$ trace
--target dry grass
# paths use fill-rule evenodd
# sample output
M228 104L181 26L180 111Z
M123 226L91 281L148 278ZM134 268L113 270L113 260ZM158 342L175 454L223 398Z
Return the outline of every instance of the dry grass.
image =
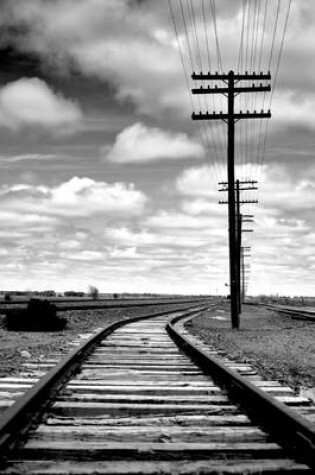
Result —
M302 386L315 386L315 324L307 322L297 321L268 310L251 306L245 306L241 318L241 327L239 331L231 330L229 311L228 305L223 305L219 310L211 311L195 319L187 328L193 333L217 348L245 361L249 361L262 374L268 378L281 380L297 390ZM226 320L217 320L210 317L226 317Z

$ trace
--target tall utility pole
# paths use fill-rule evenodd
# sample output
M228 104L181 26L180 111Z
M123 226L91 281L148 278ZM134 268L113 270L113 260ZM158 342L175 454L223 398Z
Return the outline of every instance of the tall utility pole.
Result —
M253 215L241 215L241 205L246 204L254 203L254 204L259 202L256 200L241 200L241 192L253 190L257 190L257 181L249 180L242 181L236 180L234 189L235 193L235 213L236 225L235 229L236 241L236 255L237 277L237 298L239 310L239 313L241 313L242 302L241 279L241 257L242 237L242 233L253 232L253 229L245 229L242 224L246 223L253 222L253 220L247 218L253 218ZM228 192L228 182L220 182L219 185L223 186L218 190L221 192ZM229 204L229 200L225 201L220 199L219 204Z
M258 87L254 83L250 86L235 87L239 81L263 81L271 79L271 75L262 73L258 74L254 73L236 74L231 70L227 75L216 73L199 74L193 73L191 78L195 81L223 81L228 87L203 87L192 89L192 94L223 94L227 97L228 107L227 115L221 111L219 114L213 112L213 114L199 112L199 114L193 113L192 120L223 120L228 126L227 136L228 140L227 151L228 200L229 244L230 280L231 312L231 316L232 328L239 328L239 295L237 256L236 227L235 192L234 190L235 174L235 123L242 119L247 119L270 118L272 113L263 111L259 112L253 111L235 113L234 109L235 97L241 93L252 93L270 91L271 89L270 84L264 87L261 82Z

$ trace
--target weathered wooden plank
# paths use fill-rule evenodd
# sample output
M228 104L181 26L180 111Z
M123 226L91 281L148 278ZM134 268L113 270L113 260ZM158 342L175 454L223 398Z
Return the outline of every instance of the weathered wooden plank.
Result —
M105 341L101 343L102 347L109 348L129 348L140 349L144 347L145 346L145 342L139 343L139 344L131 342L130 343L126 342L123 342L111 343L105 340ZM159 350L170 349L174 349L174 351L178 351L174 345L174 344L170 342L171 343L166 343L150 344L150 350Z
M0 391L0 400L4 401L7 400L14 400L24 395L25 391L14 391L16 392L8 391Z
M92 367L109 369L126 370L132 370L139 371L137 370L156 371L160 371L167 372L165 371L178 372L183 372L181 371L196 373L200 373L200 370L196 369L193 365L182 365L178 364L174 365L160 364L161 365L152 364L145 362L138 364L120 364L122 363L112 364L107 362L94 360L95 359L88 359L84 365L84 368L92 366Z
M119 404L113 403L104 403L60 402L55 402L50 409L50 413L53 414L80 417L91 417L99 415L117 416L122 414L130 416L131 415L142 415L144 416L150 414L154 415L158 414L163 415L171 414L175 415L178 413L193 412L201 414L226 414L239 413L237 407L231 404L220 405L206 404L201 405L195 404L164 404L163 406L160 404L133 404L123 403Z
M163 395L161 394L172 395L189 395L196 396L220 393L221 389L214 386L210 388L186 387L158 386L122 386L100 385L92 385L86 384L82 385L76 384L69 384L66 389L76 393L89 392L111 394L136 394L140 395L145 394L156 394Z
M84 393L71 393L70 391L66 391L55 399L58 401L68 401L70 404L74 401L83 402L103 402L107 403L111 402L116 403L151 404L159 404L163 405L168 404L180 405L185 404L194 404L198 405L207 404L226 404L230 401L224 394L203 396L190 395L180 396L176 395L175 397L170 395L122 395L116 394L112 395L108 394Z
M41 362L37 363L24 363L24 365L23 366L27 368L36 370L38 369L43 370L41 369L45 368L49 369L55 366L55 363L48 363Z
M133 350L113 349L102 350L97 352L98 355L105 355L103 357L128 359L128 358L137 359L143 358L143 359L147 358L162 359L160 360L181 358L183 357L174 351L172 352L165 352L160 350L158 351L152 351L148 348L143 348L143 346L140 350L134 351Z
M283 386L281 382L274 380L256 380L258 381L253 381L253 385L254 384L260 387L265 387L263 386L269 387L273 386L274 387L289 387L287 386Z
M290 459L277 458L273 460L264 459L246 460L243 458L236 458L223 461L222 460L206 459L194 461L184 457L180 460L172 461L125 461L121 460L117 461L103 461L99 462L95 461L84 462L68 461L45 461L39 460L25 461L9 461L8 466L3 472L3 475L19 475L23 474L42 475L69 475L69 473L80 475L140 475L194 475L198 474L209 475L216 475L220 474L229 475L260 475L264 473L276 475L288 473L296 475L311 475L312 471L306 465L298 463Z
M164 368L196 369L196 366L188 361L172 361L164 360L164 361L143 358L142 360L125 360L117 359L111 361L106 358L100 357L94 357L94 356L86 360L88 363L105 365L108 367L116 368L123 367L123 368L130 367L134 367L139 368L144 367L155 368L159 368L166 369Z
M132 386L137 385L138 387L145 386L180 387L196 387L209 388L213 387L214 383L209 379L205 377L203 378L186 379L179 378L173 380L165 379L161 380L155 379L154 380L140 377L135 380L134 379L126 380L124 378L120 378L119 375L113 379L103 379L103 374L87 373L85 372L78 375L76 380L71 380L69 384L79 384L84 383L106 385L117 386Z
M3 377L5 378L0 378L0 386L3 384L9 384L7 383L16 384L22 383L29 384L27 383L31 384L36 383L38 380L38 378L28 377Z
M192 361L188 358L180 355L174 354L170 355L158 354L152 354L148 353L145 355L141 353L133 353L129 353L119 354L119 361L133 361L137 362L142 361L158 361L165 362L163 361L178 362L186 362L190 363ZM116 361L117 357L117 354L113 354L112 352L94 351L92 355L95 357L101 357L107 360L112 361Z
M89 366L84 365L82 368L83 375L85 371L99 369L99 379L103 379L106 380L111 379L116 380L119 378L123 383L123 380L128 378L130 381L147 380L152 380L171 381L182 380L194 377L198 381L207 381L207 377L206 377L200 372L195 372L187 371L183 372L159 371L154 372L143 370L115 370L100 368Z
M260 430L254 427L219 427L221 428L192 426L188 427L153 426L149 427L139 426L127 426L111 428L107 427L83 426L84 427L72 426L54 426L40 425L32 435L32 438L47 442L50 440L69 440L71 444L75 440L85 440L87 443L86 447L100 440L104 442L145 442L186 443L210 443L223 441L226 442L263 442L268 440L268 436Z
M275 398L285 404L292 406L309 406L311 405L311 401L308 399L303 397L295 396L278 396L274 395Z
M253 443L249 442L243 443L226 443L222 442L214 443L143 443L129 443L97 442L91 443L87 448L86 441L79 440L72 443L69 441L40 441L36 439L31 439L18 451L18 455L23 458L28 458L34 460L49 458L57 455L59 460L70 457L82 460L113 460L123 457L132 457L132 460L157 460L163 457L163 460L187 457L191 459L203 457L207 457L215 459L226 457L227 458L246 456L246 458L279 458L284 456L284 450L275 443Z
M186 427L198 425L198 427L205 426L209 426L213 427L218 426L252 426L252 424L247 416L243 414L205 415L196 415L194 411L190 414L170 416L138 417L134 416L130 417L90 417L86 418L74 417L48 417L45 423L46 425L71 426L76 425L80 427L93 425L94 427L101 426L113 427L126 426L143 426L148 427L165 425L163 426L175 426Z
M0 392L8 392L25 391L33 386L33 384L17 384L11 383L13 384L0 384Z
M39 379L43 377L48 372L44 371L37 371L31 370L33 371L28 370L30 371L23 371L19 373L19 376L23 378L23 377L27 378L28 377Z
M172 341L170 339L167 334L163 333L154 335L148 334L138 334L137 336L127 335L116 335L114 334L106 339L107 342L122 342L120 341L129 342L143 342L141 341L148 342L146 341L155 342L161 342L171 344L176 347Z

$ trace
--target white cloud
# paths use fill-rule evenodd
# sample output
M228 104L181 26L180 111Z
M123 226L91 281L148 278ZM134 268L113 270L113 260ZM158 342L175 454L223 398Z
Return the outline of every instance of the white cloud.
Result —
M306 96L301 96L301 94L296 94L292 91L280 91L274 95L273 116L274 121L282 124L290 125L293 127L299 126L300 127L306 127L313 130L315 127L315 94L310 93Z
M44 215L50 215L76 217L92 216L96 214L115 216L120 215L136 215L143 212L147 200L146 196L140 191L135 189L133 184L118 183L110 184L103 182L97 182L88 178L82 178L74 177L54 188L50 188L43 186L21 185L17 185L9 187L3 187L0 191L1 200L6 209L11 211L15 210L22 213L26 211L40 213Z
M298 173L291 173L290 168L283 164L263 165L261 176L263 183L263 192L262 203L264 207L272 210L285 211L293 217L298 216L299 211L304 213L315 208L315 167L309 168L309 179Z
M218 201L213 201L204 199L200 198L202 199L184 200L181 206L183 211L188 214L195 216L202 215L200 214L215 216L219 216L226 215L226 211L223 207L218 205Z
M192 229L199 233L201 229L202 230L207 230L209 234L216 235L222 235L222 229L216 228L216 224L213 217L207 216L194 216L179 212L175 211L170 211L160 210L155 214L149 217L145 220L145 224L153 228L168 229L176 229L181 232L185 229Z
M54 154L44 154L30 153L26 153L24 154L8 156L0 156L0 162L7 163L16 163L26 161L41 161L57 159L59 158L58 155Z
M21 78L2 87L0 91L0 125L13 129L18 130L26 126L32 126L41 127L47 129L54 128L72 128L76 126L82 117L82 113L78 105L59 94L54 92L43 80L36 78Z
M185 195L187 195L212 198L218 200L218 194L213 190L213 186L211 186L213 182L214 170L207 165L197 167L191 167L183 171L177 179L176 183L176 187L179 192Z
M151 230L134 231L133 229L124 227L122 228L106 228L104 239L118 246L128 247L132 246L138 248L145 249L147 253L151 251L155 254L165 253L173 259L176 254L173 249L184 248L182 249L199 248L209 243L209 235L206 233L195 233L194 228L186 229L184 234L180 226L166 229L163 225L161 231L154 220ZM145 223L150 226L150 221Z
M125 129L117 135L115 143L105 154L107 160L119 163L140 163L164 159L174 159L199 158L203 156L204 152L203 147L198 143L192 140L184 133L175 134L158 128L151 128L146 126L141 123L136 123Z

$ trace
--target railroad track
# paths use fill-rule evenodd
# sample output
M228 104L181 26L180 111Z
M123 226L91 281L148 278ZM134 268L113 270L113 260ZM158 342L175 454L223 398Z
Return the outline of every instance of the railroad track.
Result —
M76 310L105 309L122 308L137 307L166 306L184 304L197 304L201 300L193 296L192 298L174 298L166 299L168 298L153 299L149 298L136 300L136 299L131 300L125 299L106 299L88 300L54 299L56 300L48 299L38 299L49 301L50 303L55 305L57 312L71 311ZM0 302L0 314L4 314L9 316L13 313L25 311L30 300L17 302L19 301ZM212 298L206 297L202 297L206 301L212 300Z
M272 310L274 310L281 314L288 316L294 319L302 320L311 322L315 323L315 312L303 309L288 307L270 304L264 304L268 308Z
M259 389L261 378L252 374L250 383L234 371L238 368L240 373L247 371L241 365L217 362L213 357L193 344L182 326L182 320L200 314L204 307L165 313L149 318L130 319L129 323L116 323L92 338L55 367L4 414L0 428L0 448L3 455L1 473L5 475L22 474L34 475L99 474L182 474L313 473L315 433L310 424ZM281 388L274 388L274 395L281 394ZM45 363L38 368L39 373L45 369ZM48 370L53 362L46 362Z

